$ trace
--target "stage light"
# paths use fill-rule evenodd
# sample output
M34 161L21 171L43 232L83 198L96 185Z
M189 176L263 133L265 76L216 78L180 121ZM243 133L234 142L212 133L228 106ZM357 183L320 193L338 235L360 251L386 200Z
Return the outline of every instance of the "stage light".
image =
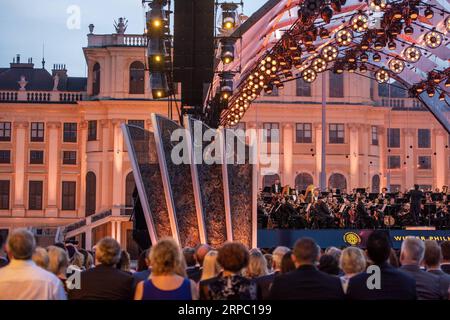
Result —
M427 7L424 11L424 16L428 19L432 19L434 15L434 14L433 10L429 7Z
M169 94L169 88L167 82L167 78L165 74L160 72L156 72L154 73L150 73L150 84L152 92L152 95L154 99L158 99L167 97Z
M363 62L367 62L369 57L368 56L366 53L362 53L360 56L360 60Z
M374 49L379 51L383 49L384 48L386 44L385 45L384 39L378 39L375 41L374 48Z
M407 61L413 63L417 62L420 58L421 57L421 53L419 49L418 48L414 46L409 46L411 47L406 48L403 55Z
M419 11L417 7L413 6L415 7L411 7L409 11L409 16L412 20L416 20L417 19L419 15Z
M367 72L367 68L365 64L361 64L359 68L359 69L361 73L365 73Z
M418 93L422 93L424 91L425 87L426 86L422 83L417 85L416 90Z
M338 54L338 49L335 47L331 45L328 45L323 48L321 53L323 58L327 61L329 61L329 62L333 61L337 58Z
M297 51L299 48L297 42L293 39L289 37L287 37L285 41L285 44L287 48L291 51Z
M336 33L336 42L341 46L346 46L352 42L353 36L350 30L344 29L342 29Z
M325 60L319 57L317 58L315 58L312 62L312 67L315 72L320 73L326 70L327 64Z
M357 67L355 63L352 63L348 65L348 72L353 73L356 71Z
M323 39L326 39L330 37L329 31L325 28L321 28L319 32L319 36Z
M385 69L381 68L375 74L376 79L378 82L379 83L384 83L388 81L389 79L389 74Z
M224 64L228 64L234 61L234 56L235 48L234 39L227 38L223 38L221 41L221 59Z
M348 53L346 58L348 62L353 63L357 60L356 59L355 55L351 52Z
M434 88L430 86L431 87L428 87L426 91L427 91L427 93L430 98L434 96L435 92Z
M390 41L388 44L388 49L390 50L394 50L396 49L396 45L395 41Z
M380 62L381 60L381 55L377 53L374 53L372 57L373 61L376 62Z
M316 52L316 48L313 46L307 46L307 48L306 48L308 53L312 54Z
M376 11L380 11L386 8L386 0L370 0L370 5L371 9Z
M236 26L236 15L237 5L232 3L224 3L221 5L222 13L222 28L229 31L230 30L234 29Z
M428 47L432 48L436 48L440 46L442 42L442 36L440 33L433 31L429 31L425 36L425 42Z
M336 62L333 69L333 72L337 74L342 74L344 71L343 64L338 62Z
M165 56L166 52L165 41L161 38L156 38L150 37L152 38L148 38L147 50L147 54L148 64L150 72L160 72L164 71L165 67Z
M365 40L362 40L360 44L361 49L366 50L370 47L370 45L369 41Z
M407 35L411 35L415 32L414 31L413 27L409 26L406 26L404 29L404 33Z
M392 9L392 17L395 21L396 20L402 19L403 15L402 11L401 9L397 7L397 8Z
M305 69L302 73L302 77L305 82L312 83L316 78L317 77L317 73L313 70L308 68L309 69Z
M447 32L450 32L450 16L448 16L445 21L445 27Z
M358 32L362 32L368 29L368 18L366 15L362 14L356 14L351 20L352 29Z
M441 101L445 101L445 93L442 91L439 96L439 100Z
M389 65L389 69L393 72L397 74L401 73L403 71L405 66L403 61L393 58L395 59L391 59L388 64Z

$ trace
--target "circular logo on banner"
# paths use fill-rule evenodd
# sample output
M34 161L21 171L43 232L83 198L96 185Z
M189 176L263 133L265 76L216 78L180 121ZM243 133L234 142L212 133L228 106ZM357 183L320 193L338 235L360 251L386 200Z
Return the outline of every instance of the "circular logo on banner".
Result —
M348 244L355 246L361 243L361 238L357 233L353 232L346 232L343 237L344 241Z

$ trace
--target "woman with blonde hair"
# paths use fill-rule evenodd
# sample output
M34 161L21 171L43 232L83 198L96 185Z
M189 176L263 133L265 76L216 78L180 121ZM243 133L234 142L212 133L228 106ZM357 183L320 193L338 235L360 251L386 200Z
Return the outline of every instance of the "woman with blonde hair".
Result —
M340 267L344 274L344 275L340 277L344 293L346 293L351 276L352 277L364 271L365 271L367 263L364 253L362 250L356 247L347 247L341 252L340 261Z
M184 276L180 276L181 269L185 264L183 265L184 258L180 249L176 242L172 239L163 239L151 248L150 255L150 261L152 268L152 272L150 278L139 283L136 288L135 295L135 300L193 300L198 299L198 291L195 282Z
M48 255L47 250L41 247L37 247L35 250L35 251L32 256L33 263L34 261L36 265L46 270L48 269L49 259Z
M219 273L221 268L217 262L218 251L214 250L210 250L205 256L203 264L203 268L201 277L201 281L207 280L216 277Z
M61 281L63 285L66 292L67 292L67 288L66 284L67 276L66 278L67 269L69 266L69 258L67 252L63 249L59 247L55 246L49 246L47 249L49 261L48 267L48 271L49 271L56 275Z
M267 263L267 262L264 256L259 249L252 249L249 253L249 261L248 266L245 270L243 275L250 279L254 279L268 274Z

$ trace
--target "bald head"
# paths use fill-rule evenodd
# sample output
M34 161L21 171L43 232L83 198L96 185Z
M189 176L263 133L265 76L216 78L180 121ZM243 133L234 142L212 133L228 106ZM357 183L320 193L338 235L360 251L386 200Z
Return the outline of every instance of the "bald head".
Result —
M200 244L196 249L195 253L195 257L200 266L203 266L204 259L206 255L211 249L211 248L209 245L205 244Z

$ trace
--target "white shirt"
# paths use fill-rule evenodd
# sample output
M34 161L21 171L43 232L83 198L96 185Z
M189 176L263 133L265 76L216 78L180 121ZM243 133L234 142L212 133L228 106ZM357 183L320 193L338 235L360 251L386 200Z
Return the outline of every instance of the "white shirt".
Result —
M39 267L31 260L20 260L12 259L8 265L0 269L0 300L66 300L66 295L61 280L51 273Z

